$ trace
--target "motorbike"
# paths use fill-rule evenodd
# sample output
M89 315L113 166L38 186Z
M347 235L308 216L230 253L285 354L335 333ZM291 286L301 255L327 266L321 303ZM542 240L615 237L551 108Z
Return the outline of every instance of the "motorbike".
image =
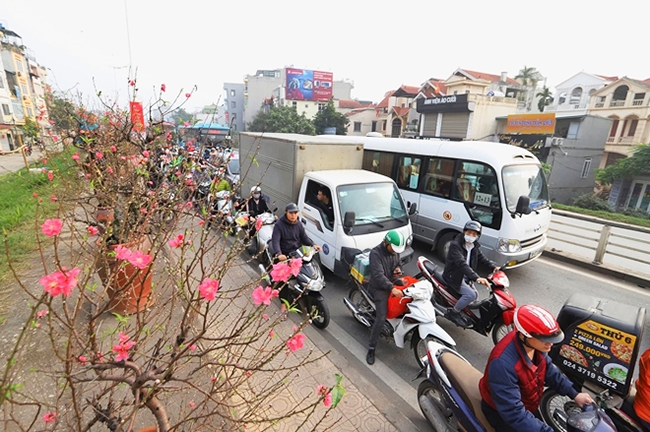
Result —
M633 407L635 391L633 381L634 370L645 323L646 308L627 305L610 300L604 300L581 294L574 294L564 304L558 315L558 322L565 335L564 341L554 346L549 355L556 366L573 382L576 389L588 393L612 420L619 431L634 432L646 431L636 414ZM563 432L567 430L554 414L558 410L569 414L579 410L575 402L551 389L547 389L543 394L540 403L540 415L556 431Z
M272 260L268 246L268 245L271 240L276 219L275 212L277 209L276 207L273 212L265 212L257 216L257 219L262 219L262 226L250 240L250 244L248 247L248 251L251 256L258 257L262 264L267 266L271 264Z
M431 283L425 280L421 280L408 276L404 276L397 281L403 284L396 284L395 288L402 290L404 297L398 298L391 295L389 298L387 318L382 329L381 335L388 338L393 338L397 347L404 348L405 342L409 340L417 362L422 368L426 354L426 346L429 341L439 341L453 348L456 344L452 337L436 323L436 313L431 301L433 290ZM369 328L374 325L376 308L371 291L366 284L360 283L353 277L354 284L344 302L357 321Z
M329 309L321 293L326 284L324 275L318 263L315 259L317 252L312 246L303 246L289 255L289 259L302 259L302 265L298 275L289 279L286 283L286 289L282 289L280 293L280 299L285 300L291 305L297 304L303 312L307 312L312 316L311 323L316 327L320 329L324 329L329 325L330 319L330 314ZM261 263L259 266L263 277L269 278L266 268Z
M436 431L494 432L481 410L481 396L478 387L482 374L457 352L444 345L430 341L427 346L427 355L422 373L427 377L418 386L418 403L423 414ZM568 414L558 410L554 413L555 421L564 425L566 431L575 432L609 432L617 430L612 421L603 410L593 406L585 406L584 409Z
M490 282L490 295L484 300L470 304L467 308L462 311L462 315L467 324L464 328L470 328L486 337L491 332L492 340L495 345L513 329L513 320L516 303L515 299L508 289L509 281L504 271L498 271L487 277ZM447 318L447 308L452 307L456 304L460 295L456 290L449 288L443 277L442 272L438 270L436 265L425 257L419 257L417 264L422 276L434 286L434 307L439 314Z
M207 206L210 212L210 216L208 226L211 226L214 221L216 225L221 228L229 231L234 228L235 217L233 215L233 207L231 197L231 192L227 190L223 190L214 194L214 198L210 197L208 201Z

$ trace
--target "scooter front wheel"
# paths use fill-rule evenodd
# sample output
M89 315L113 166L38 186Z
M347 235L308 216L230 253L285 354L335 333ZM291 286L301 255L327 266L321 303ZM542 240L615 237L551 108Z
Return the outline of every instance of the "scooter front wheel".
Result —
M330 314L329 309L327 305L324 300L319 300L306 294L304 298L306 308L306 312L311 316L311 323L320 330L325 329L329 325L330 321Z
M458 424L451 410L447 405L439 388L431 381L427 379L421 382L418 388L418 403L424 416L437 432L454 432L459 431Z
M549 388L543 394L540 401L539 411L542 418L545 423L553 428L554 431L559 432L567 432L567 426L554 417L554 413L556 409L563 411L568 415L572 414L575 411L580 412L581 410L579 406L568 397L561 395Z

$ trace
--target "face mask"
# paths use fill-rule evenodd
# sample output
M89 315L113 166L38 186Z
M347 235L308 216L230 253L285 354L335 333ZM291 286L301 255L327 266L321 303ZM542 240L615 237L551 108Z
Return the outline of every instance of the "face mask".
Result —
M469 236L470 235L465 235L464 238L467 243L474 243L476 241L477 237Z
M254 194L253 193L253 197L254 199L258 199L260 198L260 194L258 193Z

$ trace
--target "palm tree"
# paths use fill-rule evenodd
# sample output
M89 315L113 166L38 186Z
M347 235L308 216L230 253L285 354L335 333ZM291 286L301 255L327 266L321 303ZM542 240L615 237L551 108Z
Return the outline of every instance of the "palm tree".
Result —
M544 86L541 92L537 93L536 96L540 98L538 101L538 107L541 113L542 112L543 112L545 107L554 101L553 100L552 93L548 87Z
M534 89L537 85L537 73L536 68L524 66L522 70L516 75L514 79L519 81L526 89L526 97L525 101L528 110L530 110L530 101L529 103L531 89Z

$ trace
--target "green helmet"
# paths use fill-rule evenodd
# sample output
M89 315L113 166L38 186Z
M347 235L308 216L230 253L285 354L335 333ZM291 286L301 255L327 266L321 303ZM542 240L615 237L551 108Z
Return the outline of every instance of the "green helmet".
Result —
M405 250L406 244L406 240L404 236L401 232L395 230L391 230L385 235L384 240L390 244L395 253L401 253Z

